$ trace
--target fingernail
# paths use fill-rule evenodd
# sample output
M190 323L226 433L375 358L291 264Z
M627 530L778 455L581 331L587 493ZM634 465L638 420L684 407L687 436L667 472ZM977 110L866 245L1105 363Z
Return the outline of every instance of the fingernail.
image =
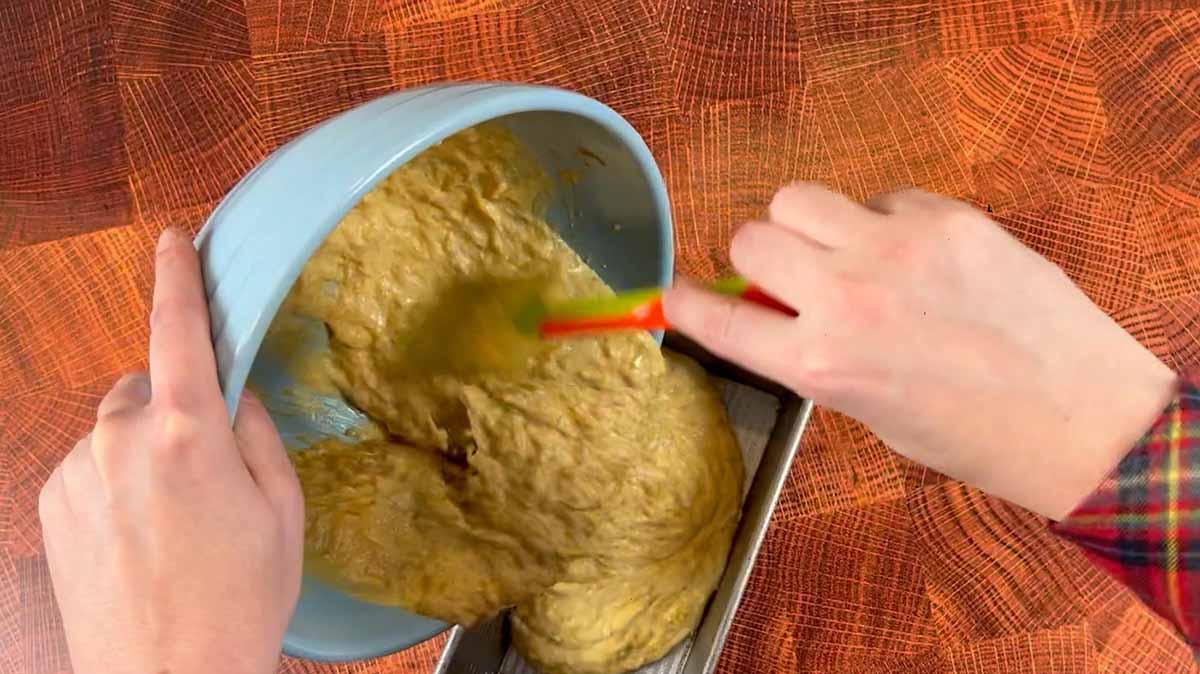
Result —
M157 243L157 252L161 252L167 249L172 245L177 242L182 234L179 230L173 227L168 227L161 233Z

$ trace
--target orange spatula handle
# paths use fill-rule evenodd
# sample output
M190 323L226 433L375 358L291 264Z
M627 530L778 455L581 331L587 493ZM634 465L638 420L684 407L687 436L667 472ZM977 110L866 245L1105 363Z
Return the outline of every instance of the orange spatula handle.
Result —
M624 330L660 330L669 328L662 309L661 288L648 288L624 292L612 297L575 300L550 308L538 324L539 336L550 338L601 333ZM756 286L739 277L720 279L708 286L711 291L734 296L792 316L797 315L795 311Z

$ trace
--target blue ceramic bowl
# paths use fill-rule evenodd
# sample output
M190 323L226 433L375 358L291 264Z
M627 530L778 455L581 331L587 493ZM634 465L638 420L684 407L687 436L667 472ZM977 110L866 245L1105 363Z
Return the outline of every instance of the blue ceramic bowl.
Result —
M231 415L248 377L264 395L284 438L343 432L357 417L339 400L325 400L327 413L313 414L311 407L291 413L279 393L291 384L277 355L260 349L267 328L302 266L345 213L375 184L423 150L458 131L491 119L504 124L532 149L549 176L572 175L571 185L560 185L546 214L564 239L616 289L668 284L672 271L672 233L666 189L649 150L633 128L611 109L587 97L557 89L527 85L470 83L434 86L389 94L324 121L271 154L234 187L209 218L198 237L211 316L211 328L223 394ZM424 640L447 628L444 623L394 608L363 603L306 575L300 599L282 644L288 655L327 661L342 661L386 655ZM314 340L323 339L323 330L314 330Z

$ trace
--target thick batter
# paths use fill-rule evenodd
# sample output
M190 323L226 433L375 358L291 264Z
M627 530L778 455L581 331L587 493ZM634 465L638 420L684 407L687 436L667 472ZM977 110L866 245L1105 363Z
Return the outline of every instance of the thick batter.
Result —
M529 153L502 126L486 125L459 133L405 165L362 199L310 260L286 301L284 312L317 318L328 326L331 350L316 364L348 400L377 422L356 445L328 439L293 455L307 499L306 549L308 567L359 597L454 622L468 624L513 606L516 647L546 674L623 672L660 657L695 626L723 568L739 511L742 463L722 405L701 368L683 357L662 353L645 333L543 343L512 336L506 313L513 302L538 294L549 299L609 292L604 285L539 216L549 183Z

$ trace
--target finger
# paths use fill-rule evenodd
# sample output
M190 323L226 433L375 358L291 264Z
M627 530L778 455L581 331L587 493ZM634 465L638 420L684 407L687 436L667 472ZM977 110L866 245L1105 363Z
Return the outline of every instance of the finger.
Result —
M154 399L179 408L193 410L218 407L221 400L209 327L209 319L198 254L189 238L178 230L168 229L160 236L156 257L156 276L151 317L150 355L150 374Z
M136 372L123 375L101 401L97 410L97 419L144 407L149 402L151 395L150 378L145 372Z
M294 468L288 457L277 430L265 407L253 394L247 392L241 397L234 425L234 434L244 462L252 477L280 513L289 513L295 510L300 499L300 487Z
M830 248L842 248L870 235L880 219L879 214L821 185L813 183L795 183L779 190L771 201L768 211L770 220L802 233L819 243Z
M663 293L664 312L672 328L688 336L712 353L771 379L784 383L784 366L788 363L795 348L792 342L794 319L779 312L738 299L709 292L684 279Z
M733 237L730 251L731 261L738 272L789 306L799 308L806 295L811 293L811 283L817 271L830 264L831 251L814 242L802 234L772 223L750 222L740 227Z

